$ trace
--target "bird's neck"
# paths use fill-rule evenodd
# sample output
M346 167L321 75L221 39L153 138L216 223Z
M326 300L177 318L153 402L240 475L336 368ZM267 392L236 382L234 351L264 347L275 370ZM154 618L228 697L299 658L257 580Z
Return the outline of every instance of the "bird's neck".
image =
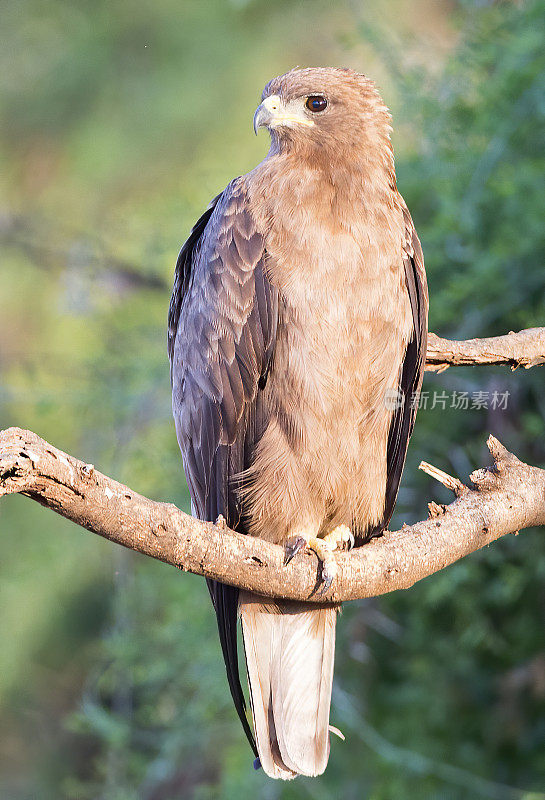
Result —
M260 195L285 199L291 205L296 204L312 209L314 216L331 216L336 208L353 209L356 215L366 209L376 209L385 203L390 205L397 192L393 154L389 141L381 148L366 148L344 153L338 150L334 152L296 149L272 149L264 160L250 175Z

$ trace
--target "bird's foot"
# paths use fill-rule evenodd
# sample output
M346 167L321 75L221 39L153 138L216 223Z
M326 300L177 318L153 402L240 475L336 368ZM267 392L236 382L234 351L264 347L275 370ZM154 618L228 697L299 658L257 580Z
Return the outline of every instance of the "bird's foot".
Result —
M312 551L316 554L321 566L321 579L322 585L319 594L323 594L328 590L337 574L338 568L334 552L341 549L351 549L354 545L354 536L348 527L344 525L339 525L327 534L319 537L302 532L286 542L284 565L288 564L296 554L305 549Z
M319 546L316 547L309 543L309 547L316 553L322 565L321 574L323 584L319 594L323 594L328 590L337 574L338 570L338 566L334 553L337 550L350 550L354 545L355 539L350 529L345 525L339 525L322 537L315 539L313 542Z
M334 549L341 550L349 550L353 548L355 543L355 539L353 534L349 527L345 525L339 525L323 537L323 540L332 544Z

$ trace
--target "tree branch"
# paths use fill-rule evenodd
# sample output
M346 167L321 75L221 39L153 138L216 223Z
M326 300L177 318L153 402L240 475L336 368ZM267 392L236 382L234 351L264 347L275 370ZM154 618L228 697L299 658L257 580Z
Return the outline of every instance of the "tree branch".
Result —
M496 464L492 470L482 469L472 474L473 489L458 482L452 484L458 497L447 507L430 504L430 519L385 535L351 552L338 554L339 573L329 591L317 598L317 560L313 554L302 554L283 566L284 549L276 545L231 531L225 525L199 522L172 505L152 501L95 470L94 466L80 461L50 445L32 432L11 428L0 432L0 496L20 492L93 532L132 549L183 569L270 596L306 600L347 600L373 596L405 588L504 535L532 526L545 524L545 471L522 463L491 436L487 442ZM451 477L437 471L443 481Z
M519 367L528 368L545 363L545 328L533 328L514 333L514 332L501 336L461 341L455 341L441 338L429 332L427 349L426 370L441 372L453 365L510 364L513 370Z

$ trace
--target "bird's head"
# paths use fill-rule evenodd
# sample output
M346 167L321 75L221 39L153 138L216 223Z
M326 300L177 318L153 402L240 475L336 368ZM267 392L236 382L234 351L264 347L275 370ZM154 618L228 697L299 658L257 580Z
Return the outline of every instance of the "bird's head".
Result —
M293 70L270 81L264 89L261 103L254 114L254 129L256 133L260 127L267 127L271 135L273 151L292 149L320 152L326 157L341 153L354 156L361 152L378 147L390 151L391 117L373 82L363 75L349 69L329 68L307 68Z

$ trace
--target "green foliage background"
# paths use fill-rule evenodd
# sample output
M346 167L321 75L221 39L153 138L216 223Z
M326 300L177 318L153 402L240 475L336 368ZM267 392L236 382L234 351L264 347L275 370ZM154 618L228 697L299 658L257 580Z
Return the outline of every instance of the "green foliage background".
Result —
M398 180L423 241L430 286L432 330L461 339L542 324L545 301L543 187L545 168L545 1L510 3L389 0L385 2L158 0L153 5L137 0L19 0L0 8L3 47L0 53L1 152L0 239L0 426L26 426L149 496L188 507L188 500L171 420L164 328L176 250L211 197L264 156L265 140L251 136L251 117L265 81L297 64L349 64L377 79L394 114ZM114 547L19 496L1 502L0 600L3 641L0 656L0 795L10 800L161 800L256 797L264 800L338 797L379 799L545 798L545 546L541 531L507 538L405 592L346 606L340 622L332 723L344 730L347 742L334 741L326 776L280 785L251 770L251 756L230 703L209 599L202 580ZM422 457L464 478L487 458L483 443L489 430L524 459L544 465L542 369L525 373L479 367L426 377L427 391L510 391L508 410L421 410L394 522L422 518L427 499L449 500L415 468Z

